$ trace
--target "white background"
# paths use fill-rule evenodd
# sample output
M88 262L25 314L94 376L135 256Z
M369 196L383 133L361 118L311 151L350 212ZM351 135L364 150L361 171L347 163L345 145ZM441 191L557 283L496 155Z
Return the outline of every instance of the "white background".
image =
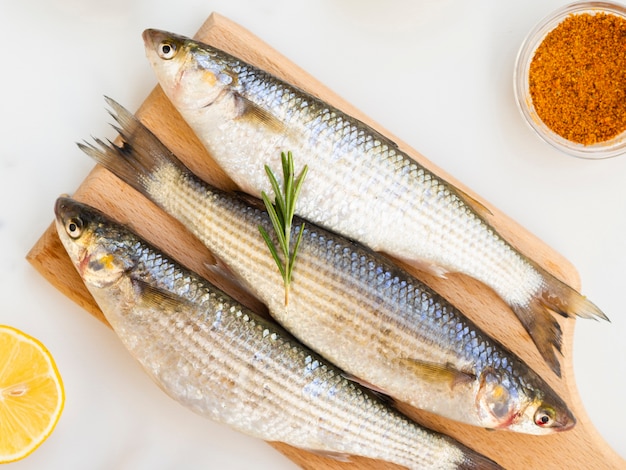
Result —
M515 55L525 35L542 17L565 2L554 0L497 1L435 0L327 0L310 2L244 0L170 1L0 0L0 116L0 322L17 327L41 339L54 355L66 383L66 409L53 435L31 456L7 469L236 469L259 468L290 469L296 466L267 445L197 417L166 397L139 369L112 333L45 282L23 258L52 220L54 199L61 193L72 193L93 165L74 145L89 136L114 137L102 96L109 95L131 110L136 109L156 83L144 54L141 32L150 26L192 36L213 10L246 27L438 165L445 169L568 258L579 269L584 292L609 315L613 323L578 321L573 355L577 384L589 416L604 438L625 458L626 317L623 310L625 287L623 268L626 258L626 156L598 162L569 158L540 141L523 122L514 104L512 76Z

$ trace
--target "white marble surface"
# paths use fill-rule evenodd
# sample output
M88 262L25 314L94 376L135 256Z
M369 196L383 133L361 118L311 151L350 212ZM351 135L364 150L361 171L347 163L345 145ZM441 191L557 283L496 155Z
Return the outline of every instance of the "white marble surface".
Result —
M23 258L53 218L53 202L60 193L72 193L93 165L75 146L75 142L91 136L114 137L101 95L109 95L130 109L136 109L156 82L144 55L140 33L151 26L192 36L212 10L221 13L248 28L374 119L483 196L568 258L579 269L584 292L610 315L612 324L580 320L575 336L575 372L580 394L593 423L616 451L626 458L624 389L626 385L626 317L623 311L626 215L626 156L604 161L584 161L564 156L537 139L522 121L513 101L512 74L515 55L525 35L540 18L565 2L556 0L498 1L427 0L415 1L324 0L313 2L230 0L165 2L159 1L0 0L0 30L2 34L0 177L0 322L17 327L41 339L50 348L62 372L67 392L66 409L52 437L28 459L8 465L7 469L201 469L294 468L293 464L265 444L195 416L167 398L138 368L112 333L51 287Z

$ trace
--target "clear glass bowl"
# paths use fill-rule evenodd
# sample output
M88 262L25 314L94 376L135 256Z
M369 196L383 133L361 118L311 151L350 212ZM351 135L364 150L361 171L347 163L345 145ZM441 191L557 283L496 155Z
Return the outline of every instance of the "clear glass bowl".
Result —
M569 15L587 13L591 14L600 13L614 14L626 19L626 7L619 4L608 2L576 2L560 8L540 21L531 31L522 44L516 60L514 72L514 89L516 102L521 113L532 129L545 141L561 151L573 156L590 159L600 159L616 156L626 152L626 131L609 140L589 145L585 145L568 140L557 134L544 124L534 108L529 89L529 69L536 50L547 34L555 28Z

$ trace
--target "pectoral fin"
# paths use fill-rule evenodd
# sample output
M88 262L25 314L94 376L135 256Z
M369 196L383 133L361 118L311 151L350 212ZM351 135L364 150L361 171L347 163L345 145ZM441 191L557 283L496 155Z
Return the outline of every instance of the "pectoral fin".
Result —
M276 133L286 133L287 129L285 124L266 110L260 107L256 104L241 95L237 95L237 99L239 104L240 110L238 119L247 119L265 127Z
M183 308L195 308L195 304L187 299L169 291L164 290L149 284L139 279L133 279L133 284L140 294L140 302L151 307L157 307L164 310L173 310L177 311Z
M450 364L440 364L431 362L427 362L409 358L398 359L399 363L420 379L426 381L433 383L442 383L447 384L453 389L455 386L469 383L477 378L474 374L459 370L455 368Z

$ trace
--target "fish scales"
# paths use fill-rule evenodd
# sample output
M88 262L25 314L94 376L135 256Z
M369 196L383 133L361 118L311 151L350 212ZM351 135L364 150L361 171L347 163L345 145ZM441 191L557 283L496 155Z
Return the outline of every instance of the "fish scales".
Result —
M200 181L140 123L116 103L109 101L116 111L124 143L120 148L100 142L100 149L83 145L86 152L144 194L194 233L246 288L265 304L274 318L301 341L347 372L403 402L464 422L485 427L507 429L536 434L569 429L576 423L567 407L543 380L514 355L483 333L458 310L414 277L370 249L306 221L293 275L288 306L285 302L283 282L275 263L258 231L259 224L273 234L268 215L258 203L219 190ZM550 418L544 422L538 419L548 412ZM501 357L507 357L507 367L502 366ZM297 229L302 222L297 218L294 223Z
M306 449L341 454L352 454L391 461L410 468L455 469L501 468L494 463L449 438L420 427L356 384L343 377L342 372L299 344L280 328L256 315L196 275L186 270L94 209L67 198L59 198L56 207L58 233L83 280L121 340L150 376L173 398L201 415L230 425L238 430L263 439L283 442Z
M198 194L185 191L160 197L158 187L170 184L162 181L150 191L168 211L178 217L216 253L234 272L241 273L251 290L267 303L273 315L291 331L311 345L325 344L317 350L329 350L328 339L341 324L343 337L348 336L353 340L335 346L346 350L329 355L334 362L345 363L345 358L338 360L338 355L346 356L354 354L354 349L344 344L365 345L386 342L387 357L414 357L418 348L420 356L433 362L455 364L461 370L471 367L474 357L462 358L450 346L450 341L456 341L455 322L461 322L459 313L450 310L421 283L418 287L407 281L406 298L388 295L385 284L394 268L377 259L377 263L372 262L372 254L366 250L350 249L350 243L338 245L321 229L305 227L290 295L290 306L285 308L282 282L272 260L256 230L259 224L271 232L271 227L265 211L244 209L241 202L235 199L215 207L203 203L203 198L196 199ZM239 243L228 246L219 242L232 236L232 232L220 233L222 226L236 227L235 231L240 240L245 240L247 250L242 252ZM419 297L433 307L418 311L409 299ZM351 372L360 377L372 375L352 368ZM380 380L372 383L383 383L387 370L381 369ZM344 264L345 250L354 263ZM363 357L361 369L374 358ZM178 207L181 200L180 206L193 208L183 213ZM465 352L464 335L458 345ZM212 227L210 232L203 229L206 223ZM419 330L415 322L416 316L420 318ZM488 340L481 338L481 345ZM298 230L299 221L293 227ZM410 400L405 395L401 399ZM193 202L184 199L194 198ZM395 349L389 347L393 342Z
M561 350L561 328L550 312L589 318L607 318L595 305L511 246L487 221L488 209L414 160L391 140L365 124L305 92L261 70L215 48L178 35L157 30L145 30L144 35L146 53L166 94L219 165L241 189L257 197L271 190L263 165L280 168L280 151L291 150L299 163L310 168L298 201L297 214L364 244L438 275L448 272L459 272L477 279L492 289L511 307L554 372L560 376L560 365L556 353Z
M450 186L402 155L386 137L371 132L366 134L360 122L312 100L304 98L298 91L262 71L248 67L238 66L238 85L242 95L262 109L272 109L279 120L292 123L299 128L287 132L285 137L271 139L279 141L275 148L288 148L308 165L312 174L325 174L324 178L309 178L299 199L298 212L305 218L316 221L325 216L322 212L332 203L338 214L329 225L341 233L349 233L351 226L367 225L359 235L366 238L370 234L380 235L380 227L394 227L398 220L398 211L404 219L409 216L409 207L415 214L414 237L404 243L410 243L413 250L413 239L420 239L418 259L429 259L431 253L442 253L442 245L449 239L455 246L446 252L447 259L434 260L442 266L462 264L471 276L485 280L499 292L533 290L540 284L540 277L529 265L513 253L510 247L473 213ZM245 181L240 177L235 180L241 187L259 197L261 190L272 191L264 174L246 161L238 161L232 145L236 140L232 139L219 139L223 146L211 139L210 150L217 155L228 155L229 163L224 165L227 171L231 168L247 168ZM243 136L238 145L248 145L241 153L258 154L256 139L246 139L257 133L256 123L240 119L220 123L219 132L225 135ZM387 182L397 180L397 184L388 191L393 211L370 212L365 220L359 212L354 217L354 201L381 197L381 187ZM481 252L480 256L488 259L496 264L474 265L475 250L484 250L489 243L471 244L472 239L497 243L497 250ZM308 147L317 149L315 162L307 159ZM306 148L289 138L293 132L307 144ZM351 162L359 159L364 160L364 155L370 155L366 163L355 167ZM376 250L383 248L379 242L367 241L368 246ZM358 188L354 199L345 193L352 187ZM511 265L521 276L508 275ZM277 150L270 159L277 168ZM508 298L507 301L518 303L527 299ZM331 173L322 168L333 168ZM412 184L415 177L418 185Z
M338 247L324 234L305 227L291 290L289 308L284 307L284 292L280 276L257 230L259 224L271 232L271 227L265 211L259 210L243 210L239 201L232 199L230 204L207 205L197 198L198 193L183 191L160 196L158 187L169 184L162 181L150 191L168 211L181 219L233 271L242 275L252 292L266 302L272 313L285 326L311 345L325 343L325 347L316 349L327 351L328 336L340 325L344 336L354 336L354 344L367 345L374 338L379 341L382 331L399 330L396 315L405 315L404 327L410 326L411 334L403 334L402 351L395 350L391 357L413 357L417 329L410 323L413 312L396 304L393 299L387 300L384 289L380 289L385 267L380 265L374 266L383 273L377 274L363 254L355 251L356 269L347 271L338 266L333 248ZM428 340L428 346L437 346L434 351L446 351L444 362L459 364L459 358L452 355L449 343L441 344L450 337L437 337L441 330L438 325L430 330L437 334ZM233 236L230 230L221 231L224 225L233 228L242 243L227 245L222 242ZM353 348L345 348L343 355L353 354ZM429 358L437 363L442 359L431 354ZM344 364L345 358L339 362L333 353L330 359ZM362 377L366 374L352 370L355 375ZM211 226L210 232L202 229L206 224ZM377 310L381 313L376 316L368 314ZM370 358L362 358L363 364L369 363ZM452 315L443 315L444 319L452 320ZM192 210L182 212L181 207L188 207ZM242 251L243 239L247 248ZM434 348L426 347L425 352ZM383 369L381 377L387 373ZM344 348L343 343L336 346Z
M232 356L231 351L238 351L244 348L246 355L253 355L257 358L260 354L249 348L250 344L232 344L245 335L236 333L231 337L231 341L229 341L229 349L225 349L222 353L228 356ZM189 282L189 278L184 278L180 277L176 283L177 284L181 284L181 287L186 287ZM172 280L165 278L162 283L162 287L166 287L176 284ZM207 355L208 348L200 348L198 356L203 357ZM259 384L253 383L251 384L252 390L246 390L247 393L258 389ZM278 381L290 379L285 372L282 377L278 377ZM271 375L279 375L277 374L270 374L262 378L265 380L270 380ZM163 268L162 264L157 264L156 267L159 270ZM324 388L324 383L319 385L320 390ZM217 303L223 303L223 300L219 301L216 299ZM247 320L253 323L250 324L254 327L254 324L252 320ZM206 302L201 302L204 307ZM214 355L213 350L210 354ZM209 296L209 302L212 300ZM176 324L175 320L172 324ZM237 377L241 377L240 373ZM189 299L194 301L194 298ZM146 336L151 337L151 334ZM259 327L263 327L261 324ZM265 331L270 331L266 329Z
M183 314L164 319L161 312L153 311L155 318L143 320L154 327L141 335L150 340L161 337L162 329L180 335L174 343L190 353L186 361L188 365L200 364L203 370L202 381L196 389L199 397L206 393L207 387L204 381L215 381L219 384L227 383L232 384L229 391L233 396L227 397L227 406L221 404L220 408L228 409L228 413L239 414L246 412L250 430L255 430L259 436L270 435L282 440L289 433L294 442L302 441L303 437L293 438L300 433L309 433L308 429L302 430L293 426L293 422L281 419L271 424L273 428L267 430L267 416L279 406L294 419L305 423L310 420L309 414L294 397L296 391L311 389L310 383L316 384L312 397L317 398L325 392L341 393L334 383L339 376L331 372L326 374L323 367L311 368L302 367L302 356L297 370L292 364L286 363L273 364L271 341L275 345L278 340L274 332L266 335L262 346L249 342L250 330L262 337L267 329L239 311L235 315L241 318L234 325L222 324L220 329L206 339L193 337L200 329ZM338 409L332 406L319 406L327 420L345 420L355 409ZM247 372L247 367L243 366L251 358L258 362L262 373L256 378ZM152 354L158 357L160 352L171 340L167 337L154 344ZM304 385L294 380L293 374L300 371L311 377L309 384ZM214 347L220 335L226 335L226 347L220 350ZM280 346L289 354L295 348L284 341ZM225 412L212 410L210 418L225 419L217 413ZM192 405L197 400L191 397L187 400L198 412L202 409ZM253 413L247 408L246 403L255 403ZM177 373L181 367L174 367L168 370ZM158 381L167 383L162 376ZM287 388L282 384L293 385Z

